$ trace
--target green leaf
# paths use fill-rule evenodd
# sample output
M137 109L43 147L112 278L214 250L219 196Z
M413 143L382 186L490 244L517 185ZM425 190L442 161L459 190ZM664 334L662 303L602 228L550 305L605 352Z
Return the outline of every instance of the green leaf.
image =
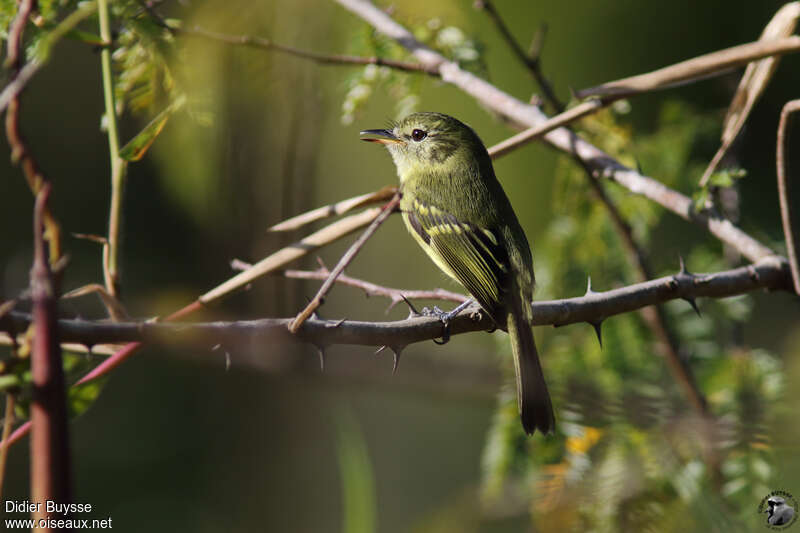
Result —
M704 209L707 201L709 198L709 189L705 187L694 192L692 196L694 208L696 211L700 211Z
M102 386L105 380L100 380L70 387L67 390L67 406L69 417L74 418L85 412L95 401L98 397L102 389Z
M78 30L70 30L66 35L68 38L82 42L88 44L96 46L101 46L105 44L103 40L99 35L89 32Z
M735 180L745 177L747 174L746 170L739 168L731 168L733 169L728 169L717 172L711 175L709 182L712 186L723 187L728 187L732 186Z
M120 157L128 161L138 161L142 158L163 129L171 115L185 104L185 96L182 95L160 113L139 133L124 146L120 149L119 153Z

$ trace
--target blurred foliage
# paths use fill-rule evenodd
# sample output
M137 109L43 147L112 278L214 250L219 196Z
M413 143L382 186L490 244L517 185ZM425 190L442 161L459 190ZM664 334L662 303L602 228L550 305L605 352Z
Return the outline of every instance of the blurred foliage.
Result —
M339 468L341 480L343 506L342 533L368 533L376 531L376 518L375 489L372 469L368 451L363 435L353 414L348 409L342 409L335 418L337 427Z
M375 92L385 87L395 104L395 115L398 119L418 110L420 98L419 94L423 79L419 74L408 73L374 65L368 65L347 77L346 83L347 91L342 106L341 120L343 124L351 124L355 119L356 114ZM468 70L485 75L487 71L483 58L484 47L476 37L467 35L462 29L454 26L445 26L439 18L433 18L423 23L406 24L418 40ZM413 56L395 41L377 32L370 26L363 25L351 40L351 53L358 55L415 62Z
M675 531L755 523L751 505L770 490L776 479L766 425L783 395L782 363L772 354L738 344L736 331L750 316L751 298L745 295L732 298L703 301L702 318L684 301L665 304L668 318L681 340L681 347L718 421L714 429L694 412L676 385L660 355L661 349L639 315L633 313L604 320L602 350L591 327L575 326L559 329L545 340L546 370L559 410L558 434L552 439L527 442L517 422L515 395L502 392L484 456L485 497L490 504L506 498L506 492L527 488L535 520L544 530L595 531ZM554 197L559 215L552 220L545 242L538 242L537 276L542 286L540 297L550 299L556 286L559 294L582 294L590 274L594 291L637 280L625 250L602 204L579 191L587 189L582 169L563 158ZM679 190L691 189L705 162L694 155L697 147L717 134L709 119L681 102L666 103L653 134L633 137L624 115L611 108L581 125L582 134L627 164L639 165ZM665 211L654 204L610 186L606 191L635 230L636 239L647 249ZM718 252L719 245L708 238L693 247L686 263L705 272L728 268ZM723 479L714 481L704 460L710 451L719 457ZM738 171L718 178L712 185L734 187Z
M775 355L740 344L740 327L750 316L752 304L749 295L703 302L701 318L683 301L664 305L669 320L681 340L681 348L718 421L714 427L693 413L660 357L661 349L638 313L627 314L604 321L602 350L590 326L576 325L548 333L540 342L559 420L557 434L550 438L525 438L519 425L514 390L502 389L484 451L482 505L486 515L515 501L518 513L530 513L541 530L584 531L676 531L706 527L719 530L754 524L752 508L774 485L777 478L767 426L784 393L782 365ZM150 122L123 150L126 159L138 161L157 138L171 115L186 106L195 130L210 122L213 87L196 82L208 73L189 73L184 49L170 28L180 27L178 21L157 18L137 1L117 1L112 4L117 33L113 53L118 114L128 113ZM558 207L536 249L540 298L582 294L591 275L595 291L637 281L624 246L602 205L589 196L584 173L565 156L558 165L552 202ZM715 120L681 101L670 101L663 105L654 131L634 136L627 102L621 102L579 123L580 134L628 165L640 167L673 188L693 192L697 210L705 208L724 188L735 192L744 169L716 172L707 188L696 189L696 181L706 163L701 147L716 144L720 132ZM376 526L374 484L366 446L356 425L345 416L338 425L338 455L344 504L344 531L371 531ZM425 77L370 65L343 74L341 121L349 125L370 97L382 90L388 91L398 117L419 108ZM409 24L418 39L470 70L485 76L484 47L475 35L435 19ZM663 228L664 209L614 186L606 189L645 250L652 246L654 233ZM349 39L350 53L411 61L405 49L363 24ZM40 0L36 29L26 33L28 58L59 19L79 5L77 1ZM717 241L707 237L690 240L685 250L689 269L710 271L728 268ZM16 390L20 414L25 416L30 394L30 374L24 352L17 359L4 361L3 390ZM98 395L100 384L70 390L71 414L83 412ZM161 161L162 166L185 166L173 175L195 177L215 167L199 156L193 161ZM63 358L70 383L85 371L92 360L69 353ZM0 34L3 38L16 9L12 1L0 3ZM713 480L706 460L718 456L722 479ZM183 197L194 194L208 181L197 179L198 186L180 189ZM81 42L98 42L86 31L70 35ZM505 353L501 363L510 374L510 358ZM497 351L508 350L503 338Z

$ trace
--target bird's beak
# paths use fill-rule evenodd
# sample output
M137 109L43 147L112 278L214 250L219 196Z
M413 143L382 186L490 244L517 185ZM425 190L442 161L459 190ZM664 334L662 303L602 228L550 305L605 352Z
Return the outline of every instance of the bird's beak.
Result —
M382 129L375 129L371 130L364 130L360 132L363 141L372 142L383 144L399 143L403 142L402 140L397 138L390 130Z

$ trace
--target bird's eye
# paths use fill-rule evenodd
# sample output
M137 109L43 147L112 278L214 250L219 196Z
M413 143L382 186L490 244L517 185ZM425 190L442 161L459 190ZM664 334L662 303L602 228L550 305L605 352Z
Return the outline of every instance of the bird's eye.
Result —
M427 132L423 130L419 129L414 129L411 134L412 138L415 142L419 142L426 138L427 136Z

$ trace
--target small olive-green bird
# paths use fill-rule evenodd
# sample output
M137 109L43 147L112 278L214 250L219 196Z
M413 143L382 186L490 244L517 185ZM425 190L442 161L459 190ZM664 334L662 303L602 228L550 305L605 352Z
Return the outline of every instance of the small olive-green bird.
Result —
M363 140L385 144L397 168L402 196L400 207L407 229L439 268L466 288L498 326L509 333L515 365L518 405L524 430L530 435L537 429L545 434L554 429L554 414L531 329L532 314L530 305L534 284L531 252L528 242L510 203L495 175L490 157L482 141L472 129L455 118L440 113L422 112L409 115L392 128L362 131Z

